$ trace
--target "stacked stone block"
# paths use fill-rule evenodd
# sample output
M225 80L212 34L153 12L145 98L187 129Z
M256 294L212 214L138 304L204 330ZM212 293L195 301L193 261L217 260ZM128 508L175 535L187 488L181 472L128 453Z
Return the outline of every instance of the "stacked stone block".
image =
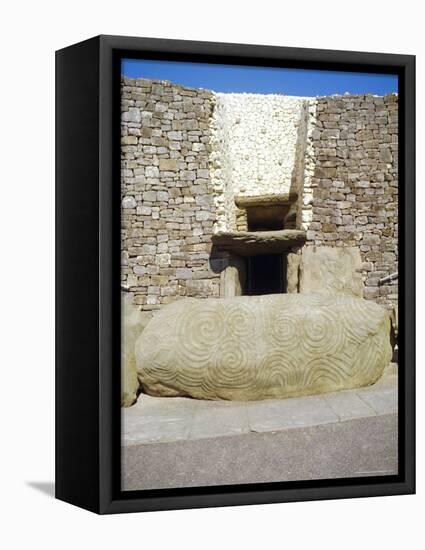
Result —
M379 285L379 279L398 271L398 95L391 94L382 98L369 95L341 96L317 98L315 127L309 136L309 146L314 158L315 168L311 183L313 191L313 200L311 205L312 219L308 226L307 245L328 246L357 246L360 250L363 262L362 272L365 285L364 296L390 308L397 305L397 279Z
M218 297L223 295L224 270L235 261L226 253L220 254L212 248L212 235L217 229L247 231L246 210L235 206L235 196L289 192L295 189L299 194L296 226L307 231L307 246L357 247L361 254L365 297L391 307L397 306L397 278L380 285L380 279L398 271L398 96L347 95L307 99L245 94L217 94L207 90L187 88L163 81L122 78L122 288L132 294L133 302L143 310L152 311L183 296ZM257 108L264 115L258 120Z
M212 270L210 260L212 235L215 212L209 169L210 118L214 101L212 92L173 85L169 82L122 78L121 144L122 168L121 180L122 202L122 288L132 293L134 302L144 310L153 310L182 296L219 296L219 274Z

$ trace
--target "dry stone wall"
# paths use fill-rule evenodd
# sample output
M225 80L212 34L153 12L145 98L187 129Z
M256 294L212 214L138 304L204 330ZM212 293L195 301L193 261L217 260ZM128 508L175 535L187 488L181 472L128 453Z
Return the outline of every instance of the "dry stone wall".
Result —
M397 305L397 280L380 285L379 279L398 271L398 95L391 94L384 97L365 95L326 97L315 99L315 126L309 135L308 146L315 166L308 197L305 189L305 203L310 205L311 219L307 224L307 245L328 246L357 246L363 259L362 272L365 285L364 297L391 307Z
M307 231L307 246L358 247L362 256L361 272L365 284L364 297L389 306L397 306L397 279L380 286L379 279L398 271L398 99L396 95L381 97L367 95L314 98L297 98L278 95L243 94L217 94L207 90L187 88L163 81L122 78L122 288L132 294L133 302L143 310L152 311L183 296L210 297L224 296L224 270L235 261L223 252L220 257L212 248L212 234L218 230L242 230L246 224L235 204L235 196L280 194L295 190L299 192L297 226Z
M215 212L209 167L210 119L214 101L213 93L207 90L186 88L163 81L122 78L122 149L122 288L133 293L133 302L145 310L153 310L182 296L206 297L219 295L219 273L213 271L210 263L211 242Z
M303 177L307 127L308 101L304 98L272 94L218 93L211 123L212 127L211 176L214 184L216 209L217 213L216 231L230 231L238 229L237 217L238 213L235 207L235 196L252 196L289 193L291 191L299 191L302 185Z

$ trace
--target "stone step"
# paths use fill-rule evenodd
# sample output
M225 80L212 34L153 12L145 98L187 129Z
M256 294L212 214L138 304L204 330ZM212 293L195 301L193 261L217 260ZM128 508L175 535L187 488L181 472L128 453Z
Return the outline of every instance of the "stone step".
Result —
M385 376L375 385L360 389L328 393L320 395L284 399L241 402L229 401L212 401L178 397L152 397L144 394L140 395L137 403L131 407L122 409L123 431L123 442L125 446L140 444L228 436L253 432L267 432L339 422L359 418L391 414L397 412L397 375L390 374Z

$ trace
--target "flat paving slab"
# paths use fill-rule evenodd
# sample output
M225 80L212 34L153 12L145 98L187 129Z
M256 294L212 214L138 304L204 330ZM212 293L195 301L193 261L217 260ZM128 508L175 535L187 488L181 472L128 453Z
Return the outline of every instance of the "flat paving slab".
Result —
M141 394L136 405L122 410L122 488L127 490L300 480L397 474L398 467L397 446L397 375L390 371L373 386L358 389L307 397L248 402L206 401L184 398L156 398Z
M366 417L370 417L397 412L397 375L387 375L380 379L375 385L364 388L306 397L244 402L196 400L189 398L152 397L144 394L140 395L137 403L131 407L122 409L123 446L237 435L253 432L261 433L303 427L314 426Z

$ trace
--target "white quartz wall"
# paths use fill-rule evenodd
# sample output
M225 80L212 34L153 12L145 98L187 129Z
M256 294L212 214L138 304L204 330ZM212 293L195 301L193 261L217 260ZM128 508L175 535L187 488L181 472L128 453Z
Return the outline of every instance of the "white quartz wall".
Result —
M317 116L316 118L317 103L317 99L311 99L306 107L305 124L305 134L306 140L304 156L303 177L303 183L299 197L299 202L300 206L298 210L298 227L307 231L313 218L313 179L316 165L315 154L313 143L313 133L317 126Z
M286 193L290 191L301 191L304 177L304 159L306 143L309 101L304 98L271 94L226 94L220 93L216 95L216 102L211 123L211 142L210 169L214 190L217 219L215 230L234 230L236 225L234 197Z

